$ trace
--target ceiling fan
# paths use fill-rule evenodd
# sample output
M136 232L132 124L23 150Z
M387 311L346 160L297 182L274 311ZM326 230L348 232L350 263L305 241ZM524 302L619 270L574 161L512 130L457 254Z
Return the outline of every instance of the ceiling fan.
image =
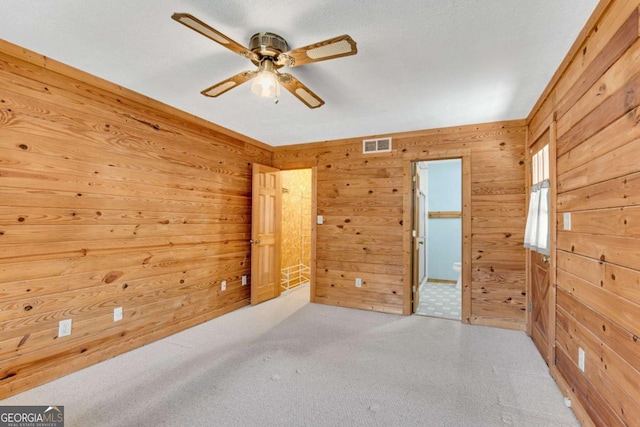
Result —
M200 92L205 96L216 97L241 84L255 78L252 87L252 91L260 96L277 99L280 85L284 86L292 94L310 108L316 108L323 105L324 101L289 73L280 73L279 69L283 67L294 67L316 62L357 54L356 44L349 35L344 35L296 49L290 50L285 39L276 34L265 32L252 35L248 49L188 13L173 13L173 19L207 37L239 55L249 59L258 69L251 71L244 71L218 83Z

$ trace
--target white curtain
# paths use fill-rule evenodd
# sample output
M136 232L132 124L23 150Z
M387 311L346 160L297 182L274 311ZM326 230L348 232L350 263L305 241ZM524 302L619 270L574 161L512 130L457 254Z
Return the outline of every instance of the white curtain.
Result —
M531 187L531 191L528 215L526 224L524 240L524 247L538 252L545 255L550 255L549 203L549 180L545 180Z

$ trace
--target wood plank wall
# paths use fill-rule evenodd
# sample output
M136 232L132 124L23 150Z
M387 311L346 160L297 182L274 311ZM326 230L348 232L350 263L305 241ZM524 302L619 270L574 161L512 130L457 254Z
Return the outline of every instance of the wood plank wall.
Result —
M249 273L251 162L270 164L272 151L264 145L0 40L0 228L0 399L192 326L242 306L248 303L249 287L241 285L241 276ZM58 321L72 318L72 336L58 338ZM124 319L114 323L113 309L122 306ZM227 291L220 292L220 281L227 280Z
M533 136L546 122L557 120L557 251L557 282L555 366L551 366L552 373L574 400L574 408L585 424L592 422L599 426L636 425L640 419L640 256L640 78L639 1L602 1L569 55L528 118L529 133ZM579 369L578 356L580 347L586 352L584 372ZM564 214L571 214L571 225L564 223Z
M316 285L312 299L316 302L377 311L409 314L411 285L407 277L411 256L406 244L410 236L410 213L410 206L405 206L410 184L405 174L411 161L469 156L471 160L471 253L468 260L472 266L471 299L471 313L466 322L522 329L525 325L525 258L522 246L525 220L524 155L525 126L523 120L393 134L393 149L391 153L362 154L362 140L366 137L275 148L273 163L275 167L290 169L317 166L317 213L324 216L324 224L317 226ZM353 281L357 277L363 278L362 288L356 288Z

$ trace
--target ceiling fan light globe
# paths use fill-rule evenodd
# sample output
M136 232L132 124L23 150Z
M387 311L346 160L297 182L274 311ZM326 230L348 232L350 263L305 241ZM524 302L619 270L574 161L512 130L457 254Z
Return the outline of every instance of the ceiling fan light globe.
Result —
M268 98L275 98L279 96L280 88L278 83L277 78L274 73L266 71L261 71L255 78L252 84L251 89L253 93L261 97Z

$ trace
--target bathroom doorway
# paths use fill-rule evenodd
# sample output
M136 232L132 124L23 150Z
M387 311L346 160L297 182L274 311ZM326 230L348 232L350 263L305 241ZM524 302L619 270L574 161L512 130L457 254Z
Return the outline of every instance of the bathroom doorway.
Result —
M462 317L462 288L461 284L462 252L462 159L457 159L417 161L413 165L415 178L414 184L414 261L414 314L458 320Z
M281 293L285 294L294 290L298 294L303 291L309 299L310 293L312 258L312 197L312 186L313 178L312 169L301 169L297 170L284 170L280 172L282 185L282 213L281 236Z

